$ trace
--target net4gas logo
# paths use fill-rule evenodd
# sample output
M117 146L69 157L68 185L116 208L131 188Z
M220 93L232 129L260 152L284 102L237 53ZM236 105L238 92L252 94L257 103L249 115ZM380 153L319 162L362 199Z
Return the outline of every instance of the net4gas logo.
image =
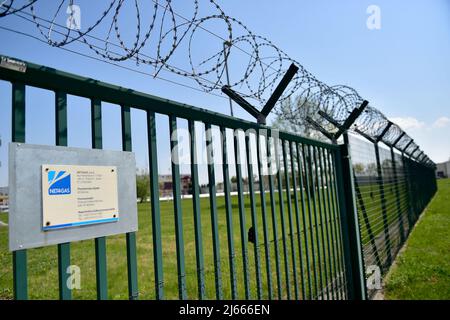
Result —
M71 194L71 175L65 171L49 171L48 174L48 179L49 187L48 191L49 195L62 195Z

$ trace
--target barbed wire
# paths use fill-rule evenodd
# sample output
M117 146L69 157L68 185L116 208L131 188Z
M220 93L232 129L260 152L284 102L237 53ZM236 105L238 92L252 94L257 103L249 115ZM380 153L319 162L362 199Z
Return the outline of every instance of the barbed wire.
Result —
M35 19L40 21L40 27L47 31L51 31L57 34L62 35L66 35L54 27L58 27L64 29L65 27L57 23L53 23L53 28L48 24L51 24L52 22L43 18L35 16ZM91 35L85 35L88 37L99 42L104 45L111 46L117 48L119 47L119 45L99 38ZM28 22L34 22L33 19L27 18L26 14L16 13L14 15ZM197 91L205 91L200 88L196 88L184 84L176 83L178 85L182 85L188 87ZM33 38L45 43L48 43L43 40L38 38L22 32L23 35L31 36ZM97 45L91 45L93 50L102 50L102 48ZM133 56L128 59L137 63L135 64L139 64L139 60ZM220 97L227 98L217 93L211 92L205 92L207 93ZM140 72L159 79L158 75L142 72ZM151 60L155 60L155 59L147 55L141 53L141 55ZM111 62L107 60L103 60L97 57L97 61ZM83 43L84 42L80 39L73 40L79 43ZM119 54L111 50L110 52L113 54ZM172 71L164 68L163 69L168 72ZM184 70L175 67L171 68L176 68L182 71ZM208 81L208 79L203 78L204 81ZM69 39L74 39L70 36L68 36ZM119 64L114 63L115 67ZM64 48L60 46L56 48ZM134 72L138 70L133 69Z
M81 40L96 54L105 59L116 62L133 59L137 62L154 66L156 75L163 67L176 74L194 79L202 89L208 92L220 90L225 83L225 60L229 58L235 50L248 54L247 65L240 69L242 74L234 73L235 79L230 85L232 88L239 87L244 89L238 91L245 97L254 99L261 103L265 103L268 97L292 62L301 68L280 100L280 102L298 91L304 96L312 92L311 87L323 88L327 86L319 81L296 61L290 57L266 38L254 34L240 21L227 15L214 0L202 1L203 6L207 5L216 13L204 16L199 16L200 6L199 0L193 0L194 7L192 15L187 18L174 11L172 0L153 1L151 18L144 35L141 36L143 28L141 10L141 4L135 0L134 4L136 16L136 31L131 45L127 45L121 30L120 15L124 7L125 0L111 0L98 18L83 31L67 28L65 34L55 33L54 29L58 19L72 19L75 12L68 10L69 18L62 10L64 4L73 5L74 0L62 0L54 3L55 10L46 8L45 14L51 16L46 20L51 22L50 30L43 28L38 6L42 1L35 0L29 3L25 0L6 0L0 10L0 17L28 11L32 18L40 34L49 45L56 47L62 47ZM217 50L201 58L201 52L195 52L201 45L194 43L199 30L206 30L219 40ZM104 36L104 48L98 48L89 37L103 25L109 25ZM189 71L174 67L169 61L178 50L186 50L185 54L177 54L187 59L185 66L189 65ZM212 21L221 24L225 31L223 36L208 30L204 25ZM113 37L118 42L123 52L111 52L109 43ZM149 59L140 53L150 46L155 52L155 58ZM153 34L156 34L155 45L146 45ZM167 20L171 21L171 26L164 29ZM181 49L183 40L185 48Z
M152 76L152 74L136 69L132 68L116 63L104 60L95 56L88 55L78 51L62 47L56 47L59 49L90 59L108 64L113 66L119 68L139 74L147 76ZM195 91L204 92L202 89L195 87L169 79L163 77L158 74L155 78L178 86L187 88ZM28 33L16 30L6 27L0 26L0 29L8 32L27 37L41 42L45 42L41 39ZM219 98L228 99L222 95L216 93L210 92L212 93L206 93L214 96Z
M152 66L154 78L163 70L194 80L201 90L210 93L219 93L223 85L228 85L226 74L226 60L230 66L238 52L247 56L242 66L243 59L238 59L239 67L233 68L233 78L229 86L245 98L253 99L263 106L291 64L295 64L299 69L279 100L279 105L295 95L297 103L285 117L309 116L329 132L335 132L356 108L360 107L364 100L355 89L344 85L330 86L318 80L298 62L265 37L255 34L242 22L226 14L216 0L192 0L181 3L189 9L183 8L183 15L176 8L181 2L170 0L153 0L149 2L114 0L105 1L96 18L89 23L83 20L84 28L71 28L63 25L62 21L76 21L76 14L73 8L75 0L59 0L51 3L40 0L0 0L0 18L12 15L29 15L28 21L33 22L43 40L51 46L62 48L75 43L82 43L101 59L115 64L126 61ZM356 121L353 127L371 137L376 138L381 134L389 123L387 117L370 105ZM411 140L406 134L398 141L404 130L392 124L382 140L390 144L397 142L399 147L406 147ZM199 31L206 32L212 36L206 47ZM132 10L135 16L134 29L129 15L124 15ZM95 6L89 5L90 15L96 16ZM415 143L410 143L408 150L417 148ZM333 119L334 123L324 118L323 113ZM175 61L183 65L175 67ZM205 47L213 48L210 53ZM211 31L211 25L216 27Z
M392 124L389 129L386 133L383 138L384 141L391 145L395 144L397 145L399 141L397 141L402 135L403 134L403 130L397 125L396 124Z

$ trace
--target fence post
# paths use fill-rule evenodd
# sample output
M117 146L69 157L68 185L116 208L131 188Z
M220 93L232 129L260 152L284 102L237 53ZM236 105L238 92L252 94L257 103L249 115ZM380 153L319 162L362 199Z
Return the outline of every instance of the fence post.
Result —
M339 145L339 150L334 152L336 168L337 188L338 192L339 210L343 240L344 250L345 269L346 275L348 296L350 300L366 300L366 293L364 264L362 256L362 251L360 231L356 207L356 202L354 192L354 179L349 147L348 136L344 133L344 144Z
M12 133L11 137L13 142L18 142L25 143L25 85L21 83L12 82ZM17 300L28 300L28 286L27 263L27 250L19 250L17 251L13 251L13 277L14 299Z
M139 298L138 283L137 257L136 236L136 232L130 232L126 234L127 263L128 288L129 300L136 300ZM131 152L132 150L131 118L130 107L126 105L121 105L121 125L122 143L122 147L123 151Z

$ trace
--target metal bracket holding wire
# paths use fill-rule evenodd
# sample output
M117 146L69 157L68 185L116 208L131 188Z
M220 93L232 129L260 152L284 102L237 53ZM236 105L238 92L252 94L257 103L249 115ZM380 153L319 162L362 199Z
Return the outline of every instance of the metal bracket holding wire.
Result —
M334 134L329 132L318 123L309 116L306 119L315 129L319 131L328 138L334 143L336 143L339 137L349 129L365 109L368 106L369 102L365 100L359 107L354 109L350 114L348 118L347 118L341 126L339 122L334 119L329 115L321 110L317 113L339 130Z
M295 76L299 69L295 64L291 64L289 68L272 94L264 106L261 111L252 105L231 88L230 86L226 85L222 87L222 92L226 94L228 97L234 101L256 119L258 124L266 124L266 119L267 117L274 107L277 101L278 101L290 82Z

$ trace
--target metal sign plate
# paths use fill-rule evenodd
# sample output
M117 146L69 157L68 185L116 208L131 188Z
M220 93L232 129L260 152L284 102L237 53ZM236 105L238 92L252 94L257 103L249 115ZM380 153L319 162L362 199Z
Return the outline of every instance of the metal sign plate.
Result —
M9 146L9 178L10 200L9 227L9 247L11 251L57 244L137 231L136 170L134 153L128 152L35 145L12 143Z
M50 165L46 164L42 166L42 192L43 214L43 230L49 230L100 223L114 222L119 221L117 183L117 167L111 166L84 166Z
M3 57L3 55L0 59L0 67L24 73L26 72L27 67L26 63L16 60L7 57Z

